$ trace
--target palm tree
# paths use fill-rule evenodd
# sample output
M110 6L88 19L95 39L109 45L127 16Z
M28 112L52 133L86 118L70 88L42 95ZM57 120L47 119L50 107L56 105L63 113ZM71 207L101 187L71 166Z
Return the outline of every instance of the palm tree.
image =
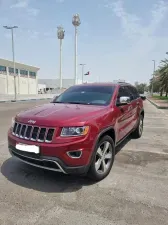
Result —
M151 91L153 85L153 92L160 92L161 87L160 80L160 74L159 70L156 70L153 76L150 80L149 88Z
M158 77L160 77L161 93L165 92L166 94L166 98L168 95L168 59L163 60L161 62L161 67L160 65L159 70L160 76Z

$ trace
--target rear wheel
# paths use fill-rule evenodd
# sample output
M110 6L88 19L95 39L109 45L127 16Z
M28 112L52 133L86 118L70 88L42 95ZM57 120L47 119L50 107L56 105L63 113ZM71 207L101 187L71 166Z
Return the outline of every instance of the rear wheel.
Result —
M113 164L115 155L115 149L114 142L110 136L105 136L100 139L101 140L97 143L93 159L87 176L96 181L99 181L103 179L109 174Z
M132 134L133 138L140 138L142 136L143 130L143 122L144 118L142 114L141 114L139 118L138 126L137 127Z

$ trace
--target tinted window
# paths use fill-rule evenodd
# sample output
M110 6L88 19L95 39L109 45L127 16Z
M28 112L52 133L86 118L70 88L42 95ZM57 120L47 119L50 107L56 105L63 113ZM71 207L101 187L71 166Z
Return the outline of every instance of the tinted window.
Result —
M119 89L117 99L117 103L121 102L119 101L120 99L120 97L130 97L130 94L126 86L124 87L125 86L121 86Z
M125 97L123 96L128 97L130 96L130 94L128 90L127 87L123 87L125 86L119 88L119 92L118 96L121 97Z
M131 99L134 100L138 98L139 98L139 94L135 87L131 86L128 87L128 88L130 92L131 96Z
M53 102L58 103L63 103L80 104L99 105L106 105L110 103L112 96L114 92L115 87L111 86L75 86L71 87L62 94L56 99L53 100Z
M5 72L6 72L6 67L4 66L0 66L0 71Z
M20 74L23 75L28 75L28 71L24 70L20 70Z
M31 72L30 70L29 75L32 76L36 76L36 73L35 72Z
M9 73L14 73L14 68L9 67ZM16 73L17 75L18 73L18 69L15 69Z

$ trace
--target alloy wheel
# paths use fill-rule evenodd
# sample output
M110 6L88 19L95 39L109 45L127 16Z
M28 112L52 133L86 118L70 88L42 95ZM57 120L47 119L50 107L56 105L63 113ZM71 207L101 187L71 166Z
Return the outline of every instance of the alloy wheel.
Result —
M141 135L143 131L143 120L144 119L140 118L139 127L139 134Z
M106 141L102 143L101 143L98 148L96 153L95 162L95 169L97 173L102 174L106 172L109 168L111 163L113 154L112 147L111 143L107 141Z

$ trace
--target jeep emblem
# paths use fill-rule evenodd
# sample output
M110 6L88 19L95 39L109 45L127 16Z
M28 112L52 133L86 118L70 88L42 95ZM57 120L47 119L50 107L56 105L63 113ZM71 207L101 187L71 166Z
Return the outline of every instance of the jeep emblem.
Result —
M37 121L31 120L29 120L28 123L35 124L36 122Z

